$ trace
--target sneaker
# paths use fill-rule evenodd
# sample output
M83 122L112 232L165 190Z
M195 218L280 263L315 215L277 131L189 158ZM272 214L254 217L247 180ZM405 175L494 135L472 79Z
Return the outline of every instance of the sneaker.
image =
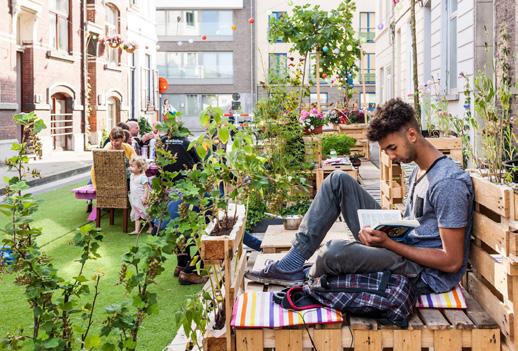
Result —
M207 276L201 276L195 273L187 273L183 271L182 270L179 274L178 280L181 286L182 285L202 284L206 282L207 282L208 278Z
M265 284L272 284L286 286L290 286L300 284L302 284L305 278L305 275L302 269L294 271L289 272L281 271L277 266L277 262L269 262L264 269L256 271L249 271L245 273L245 277L249 280Z

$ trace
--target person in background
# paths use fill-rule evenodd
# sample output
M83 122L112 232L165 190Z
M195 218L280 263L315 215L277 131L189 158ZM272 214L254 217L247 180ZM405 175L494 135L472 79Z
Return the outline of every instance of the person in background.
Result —
M141 156L142 147L149 144L150 140L154 138L154 133L148 133L140 137L140 128L137 120L129 120L125 123L129 126L129 131L131 135L131 144L134 148L137 154ZM147 155L142 155L145 156L147 159Z
M130 139L131 139L131 135L129 132L129 126L124 122L120 122L115 126L122 128L125 132L125 134L124 143L131 144ZM109 137L105 139L102 146L103 148L110 142L110 138Z
M133 147L130 145L124 142L125 134L123 129L119 127L114 127L110 132L110 140L103 149L106 150L123 150L125 155L126 163L130 164L128 161L137 156ZM92 166L90 174L92 183L95 189L96 185L94 167Z
M164 99L162 109L162 115L163 117L170 113L176 116L177 110L170 104L168 99Z
M141 230L141 220L148 220L147 208L150 191L149 178L144 174L147 168L147 164L144 158L137 156L129 161L131 174L130 177L130 186L129 199L131 206L131 211L130 216L131 220L135 222L135 230L129 234L131 235L138 235ZM151 232L152 227L150 225L148 233Z

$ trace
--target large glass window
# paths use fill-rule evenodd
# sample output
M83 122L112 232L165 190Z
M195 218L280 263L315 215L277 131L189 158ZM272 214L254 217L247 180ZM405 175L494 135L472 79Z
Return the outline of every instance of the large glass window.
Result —
M288 73L287 60L287 54L285 53L270 53L269 56L269 72L280 78L284 78L286 77Z
M157 22L157 34L164 36L197 36L201 35L214 36L232 36L233 34L231 26L233 22L233 12L230 10L157 10L156 16Z
M233 52L157 52L157 63L160 75L168 78L175 79L233 79Z
M117 9L110 5L106 7L105 30L105 37L112 37L115 35L119 34L119 14ZM120 48L112 48L107 44L106 51L106 59L108 63L114 64L118 64L120 61Z
M232 99L231 94L168 94L163 97L169 99L170 104L178 111L182 113L183 117L198 117L203 110L209 106L221 107L225 111L227 111L231 105Z
M359 32L360 38L365 40L365 41L370 43L374 42L375 32L375 12L360 12L360 23Z
M362 71L360 73L359 80L361 83L365 77L365 82L369 84L374 84L375 82L375 54L373 53L367 53L363 55L361 67Z
M69 42L69 17L70 11L69 4L69 0L51 0L49 3L49 46L53 49L66 52L70 51Z
M458 7L457 0L447 0L446 3L447 8L446 10L448 17L447 36L447 66L446 71L448 88L449 90L457 88L457 11Z
M273 20L277 20L281 18L282 16L286 14L286 12L284 11L273 11L269 17L268 20L268 26L270 29L270 25L272 21ZM274 39L270 38L271 41L278 43L283 42L282 39L278 38ZM268 30L269 32L269 29Z

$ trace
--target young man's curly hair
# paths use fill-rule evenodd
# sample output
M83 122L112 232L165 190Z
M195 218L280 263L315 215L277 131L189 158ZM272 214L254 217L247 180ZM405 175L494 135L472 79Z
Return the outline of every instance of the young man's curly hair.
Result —
M414 128L418 131L420 131L419 125L416 119L414 110L412 106L398 98L393 98L386 102L382 107L377 109L374 116L369 123L367 135L368 139L375 142L379 141L390 134L398 131L405 127L410 127Z

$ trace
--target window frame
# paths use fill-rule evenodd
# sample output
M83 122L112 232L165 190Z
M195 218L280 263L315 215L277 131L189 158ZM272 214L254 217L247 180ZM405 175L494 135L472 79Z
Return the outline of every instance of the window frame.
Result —
M375 34L375 30L376 30L374 25L375 21L375 12L368 11L364 11L359 13L359 29L358 33L360 37L360 38L365 37L367 43L374 43ZM366 27L362 27L362 15L366 15L366 21L367 19Z
M121 26L120 19L120 11L114 4L110 3L105 5L107 10L113 11L115 23L110 23L108 20L108 11L106 12L105 19L105 36L122 35L120 30ZM105 51L105 58L108 65L121 65L121 48L111 48L108 44Z
M276 20L280 19L284 14L285 16L287 12L285 11L272 11L270 15L268 17L268 38L270 42L275 43L283 43L284 41L280 38L276 38L275 40L271 40L269 37L270 28L272 19L275 18Z
M273 70L275 69L276 73L279 77L286 78L288 74L288 57L287 53L269 53L268 56L268 71L269 73ZM284 57L285 65L285 67L281 68L280 65L281 61L281 57ZM276 58L275 59L275 67L272 67L272 57ZM282 68L285 72L280 72L281 70Z
M67 5L66 11L61 12L57 7L58 0L50 0L49 3L49 45L51 50L55 50L59 52L63 52L72 53L72 41L71 14L72 6L73 2L70 0L66 0L62 3ZM66 22L66 38L63 47L61 44L61 29L62 21ZM56 6L52 6L53 3Z
M458 42L457 38L458 24L458 0L445 0L447 19L447 50L446 73L446 85L448 93L456 93L458 87L457 83L458 67L458 61L457 48ZM451 6L452 2L456 2L456 9L452 10ZM455 22L454 31L452 24L454 21ZM452 52L456 53L453 56ZM454 45L452 45L454 41ZM454 66L454 70L452 69Z

